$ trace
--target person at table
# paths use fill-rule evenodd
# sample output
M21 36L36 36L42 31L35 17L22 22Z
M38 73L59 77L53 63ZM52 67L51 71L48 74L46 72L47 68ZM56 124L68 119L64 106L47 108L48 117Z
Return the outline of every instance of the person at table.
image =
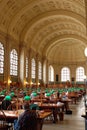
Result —
M65 92L62 92L60 96L61 100L62 98L63 100L68 98Z
M33 91L30 96L32 100L33 99L39 98L39 95L34 91Z
M35 102L32 100L31 101L30 106L29 106L31 110L39 110L39 107L37 103L33 103Z
M60 94L58 90L57 93L57 99L59 99Z
M62 94L60 96L60 101L64 103L64 106L66 111L69 110L69 104L68 99L67 92L62 92Z
M27 95L26 95L23 100L25 102L23 103L27 103L30 104L31 100L31 97Z
M18 120L15 120L14 123L14 130L37 130L37 115L35 111L31 111L29 108L29 103L25 103L24 106L24 112L19 115Z
M5 96L4 100L3 100L1 105L1 109L5 110L9 109L8 108L11 104L11 96L7 95L8 96Z
M33 102L35 101L31 100L31 97L27 95L27 96L24 97L24 103L30 104L29 105L29 109L34 110L39 110L39 108L38 104L37 104Z

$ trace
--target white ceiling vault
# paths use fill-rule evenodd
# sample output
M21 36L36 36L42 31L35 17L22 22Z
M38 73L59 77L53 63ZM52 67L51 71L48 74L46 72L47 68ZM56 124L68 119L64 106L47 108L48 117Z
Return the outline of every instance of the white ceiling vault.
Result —
M87 38L86 19L85 0L0 0L0 32L2 32L9 35L17 41L17 43L24 43L28 48L32 48L37 52L44 56L47 56L48 59L58 63L83 62L85 61L84 50L87 45Z

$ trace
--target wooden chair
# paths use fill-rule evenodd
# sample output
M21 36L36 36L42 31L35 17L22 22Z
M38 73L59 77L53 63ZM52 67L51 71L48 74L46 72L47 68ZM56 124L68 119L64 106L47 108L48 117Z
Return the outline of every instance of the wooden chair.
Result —
M0 130L10 130L11 126L10 127L8 123L7 123L5 114L2 109L1 111L0 109L0 111L2 114L2 116L0 118L1 122L0 120Z
M11 104L10 104L7 109L8 110L13 110L22 109L22 103L18 102L19 103L16 102Z
M1 106L2 111L3 110L7 110L8 107L11 103L11 101L7 100L3 100Z
M0 98L0 102L2 102L4 100L5 96L3 95L1 95Z

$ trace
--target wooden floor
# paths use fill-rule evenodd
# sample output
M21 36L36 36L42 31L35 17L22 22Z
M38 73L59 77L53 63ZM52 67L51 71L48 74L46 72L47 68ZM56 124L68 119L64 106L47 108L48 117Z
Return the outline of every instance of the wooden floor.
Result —
M59 122L55 124L53 123L51 122L53 121L44 121L44 124L42 130L85 130L85 119L81 117L81 115L85 109L84 106L84 99L82 98L81 100L76 103L78 104L70 104L70 108L73 112L72 115L68 115L64 114L64 121L57 121Z

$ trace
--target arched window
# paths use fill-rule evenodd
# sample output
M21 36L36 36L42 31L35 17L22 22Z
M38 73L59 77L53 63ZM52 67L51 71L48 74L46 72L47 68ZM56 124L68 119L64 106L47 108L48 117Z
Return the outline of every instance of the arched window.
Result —
M38 67L38 79L41 80L42 78L42 65L40 61L39 60Z
M33 58L31 62L31 76L34 80L35 78L36 68L35 59Z
M28 57L26 57L26 78L28 78Z
M69 80L70 82L70 69L68 67L64 67L63 69L62 67L61 74L61 81L67 82L65 81Z
M10 54L10 75L17 76L18 74L18 55L16 50L14 49L13 49Z
M84 81L84 74L85 76L84 72L84 68L82 67L78 67L76 70L76 81Z
M52 82L54 81L54 70L52 66L50 64L49 69L49 81Z
M2 43L0 41L0 73L3 74L4 70L4 48Z

